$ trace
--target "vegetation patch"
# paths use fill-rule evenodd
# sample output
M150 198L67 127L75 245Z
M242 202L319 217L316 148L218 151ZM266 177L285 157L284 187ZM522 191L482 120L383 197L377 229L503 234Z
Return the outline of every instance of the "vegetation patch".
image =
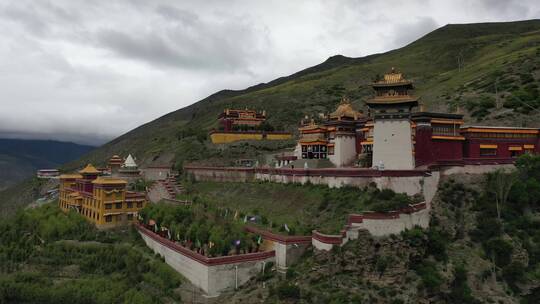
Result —
M192 200L196 203L222 208L227 208L234 212L239 211L241 219L247 215L260 217L259 224L268 229L283 233L311 235L312 230L316 229L326 233L336 233L341 230L349 214L365 211L378 211L383 212L400 209L414 203L422 201L422 197L409 197L404 194L397 194L390 190L379 190L373 185L362 188L353 187L331 188L324 185L300 184L286 184L266 182L230 183L184 181L186 192L179 198Z
M55 205L48 204L38 208L19 212L15 217L0 222L0 299L0 303L111 303L112 299L120 303L148 303L174 301L180 301L180 297L175 291L183 280L179 274L153 255L134 230L105 232L97 230L76 212L65 214Z

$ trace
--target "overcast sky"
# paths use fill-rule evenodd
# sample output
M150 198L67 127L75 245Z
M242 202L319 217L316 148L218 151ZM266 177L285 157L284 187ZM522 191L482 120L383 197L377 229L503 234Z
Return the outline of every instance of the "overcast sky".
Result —
M382 1L359 0L342 1L290 0L276 1L234 0L212 1L117 1L113 0L93 1L0 0L0 137L25 137L67 140L83 143L100 144L162 115L193 103L221 89L238 89L277 78L317 64L336 54L358 57L398 48L445 24L529 19L540 18L540 0L480 0L438 1L432 0Z

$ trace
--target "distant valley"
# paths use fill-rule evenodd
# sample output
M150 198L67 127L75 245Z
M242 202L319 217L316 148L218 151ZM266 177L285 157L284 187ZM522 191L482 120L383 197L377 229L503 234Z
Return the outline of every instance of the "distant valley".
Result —
M23 180L35 174L35 171L41 168L56 168L67 162L80 158L81 156L94 149L94 147L85 145L81 145L69 142L63 142L48 140L32 140L10 139L0 139L0 191Z

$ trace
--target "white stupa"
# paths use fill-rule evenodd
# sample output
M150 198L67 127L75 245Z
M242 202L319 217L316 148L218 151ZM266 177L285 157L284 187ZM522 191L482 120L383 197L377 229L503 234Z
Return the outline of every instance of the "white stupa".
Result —
M138 166L137 165L134 159L130 153L127 158L126 158L122 167L128 169L137 169Z

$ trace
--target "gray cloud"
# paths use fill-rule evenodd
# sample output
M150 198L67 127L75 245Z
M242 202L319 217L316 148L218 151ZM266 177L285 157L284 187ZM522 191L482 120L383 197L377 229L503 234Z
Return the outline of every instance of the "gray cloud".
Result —
M0 2L0 97L0 136L47 138L92 143L103 142L166 113L188 105L218 90L226 88L239 89L276 78L322 62L328 57L337 54L356 57L389 50L407 44L439 26L451 23L500 21L540 18L540 3L532 0L523 1L511 0L447 1L425 0L397 1L346 0L340 1L307 0L295 1L251 1L247 0L213 1L123 0L109 1L57 0L8 0Z
M394 38L393 43L389 45L391 46L397 47L406 45L434 30L440 26L433 18L429 17L419 17L411 23L399 24L395 24L393 34Z

